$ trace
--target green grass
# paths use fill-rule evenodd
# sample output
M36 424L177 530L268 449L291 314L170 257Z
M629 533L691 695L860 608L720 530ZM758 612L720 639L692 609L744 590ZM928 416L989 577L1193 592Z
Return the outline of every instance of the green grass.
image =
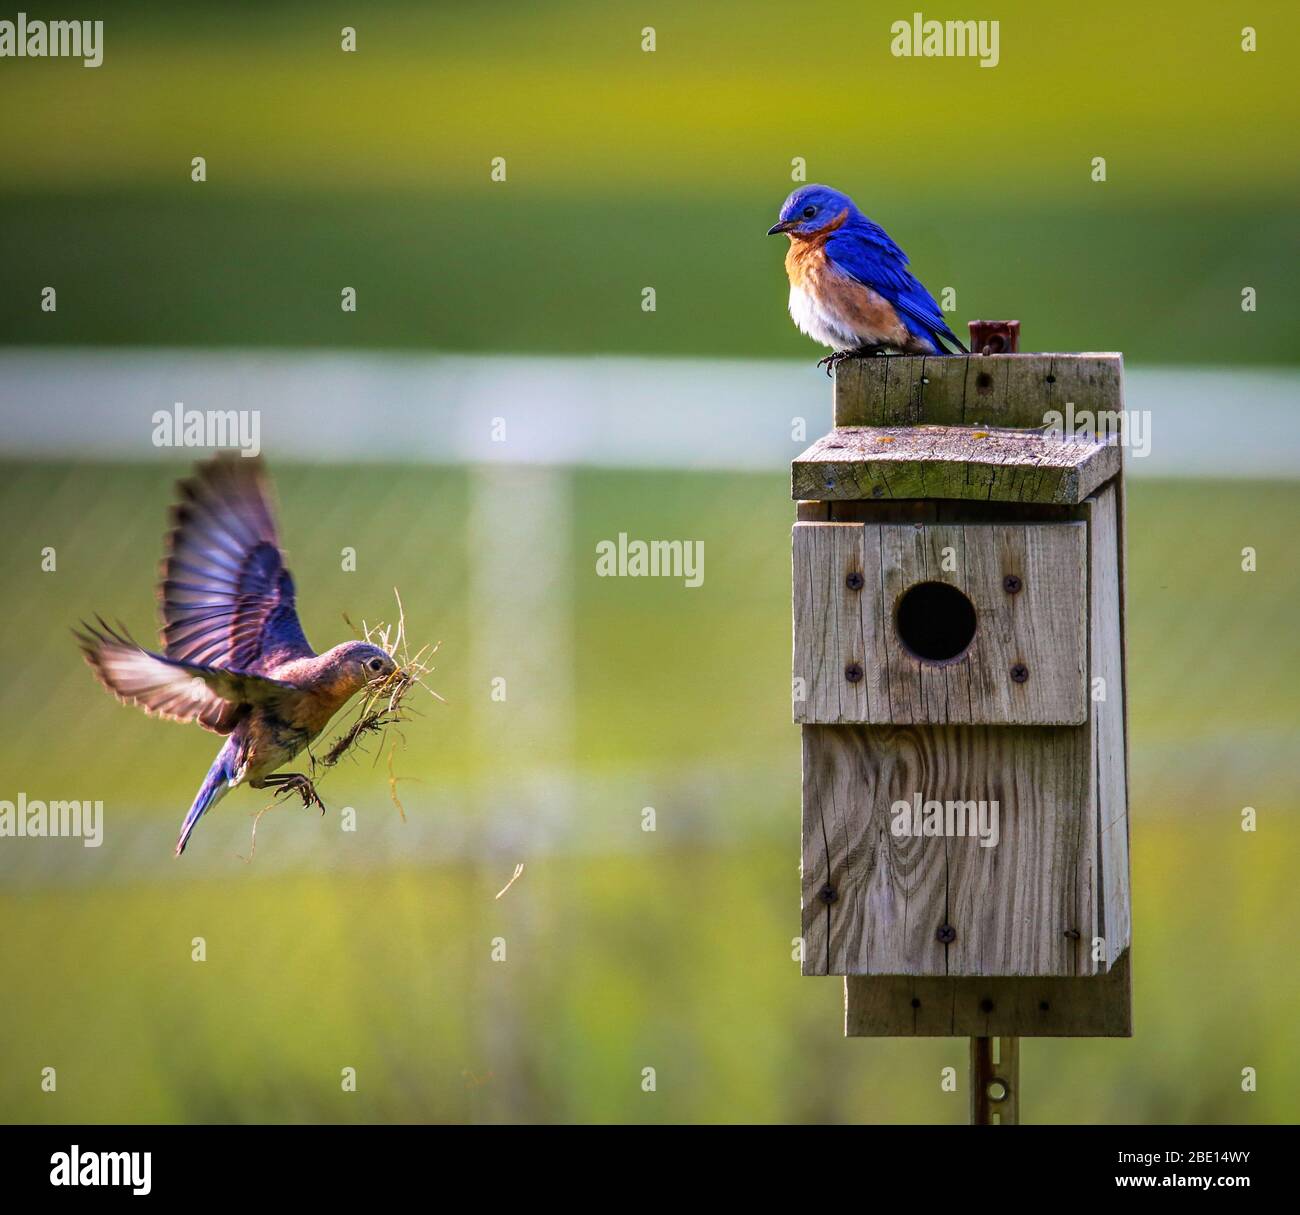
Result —
M448 858L328 869L355 844L336 830L339 804L393 817L382 775L362 765L329 775L325 821L293 809L266 819L252 866L235 858L258 798L239 790L222 803L181 862L168 855L178 820L215 746L211 737L119 708L93 684L64 628L84 612L102 608L148 637L152 581L174 468L13 464L0 470L0 512L15 523L0 542L10 626L1 634L0 797L52 789L106 800L106 846L97 854L72 844L40 881L24 876L23 857L55 844L4 841L0 973L16 977L0 1007L0 1109L8 1120L830 1120L963 1122L966 1096L940 1092L939 1069L964 1066L963 1042L843 1042L837 983L800 978L789 952L798 928L798 740L788 720L788 531L791 513L782 476L575 471L571 536L575 723L568 768L577 782L612 780L611 802L592 816L592 848L524 851L510 841L509 777L557 762L474 725L485 682L472 665L464 469L274 469L308 635L322 644L345 635L338 613L379 616L399 584L415 634L444 641L436 684L451 700L410 732L398 769L428 783L402 787L410 819L465 829L467 843ZM1290 861L1300 846L1294 790L1284 778L1297 724L1296 567L1285 558L1300 485L1135 483L1129 522L1136 1039L1025 1044L1025 1117L1034 1120L1294 1121L1300 1062L1291 1032L1300 994L1278 930L1300 913ZM618 533L705 539L704 587L594 577L594 541ZM358 548L359 573L338 570L342 544ZM640 807L655 804L661 830L639 831ZM1244 804L1261 812L1257 835L1238 829ZM1259 573L1240 571L1241 546L1258 548ZM503 899L493 899L519 859L527 870ZM56 546L58 573L40 573L39 550ZM1258 1068L1259 1092L1239 1091L1243 1066ZM40 1092L40 1070L58 1068L58 1093ZM358 1069L358 1092L340 1091L340 1068ZM641 1068L657 1068L657 1093L641 1092ZM208 961L189 960L193 937L206 938ZM493 938L506 939L507 961L490 960ZM121 857L123 831L139 853ZM682 772L713 774L681 786Z
M381 1121L385 1120L710 1121L816 1120L962 1122L966 1099L940 1091L940 1068L965 1069L963 1041L843 1041L838 981L801 979L789 953L797 922L796 830L788 842L682 852L649 847L636 856L536 859L503 901L492 900L499 874L457 864L357 875L310 875L50 892L5 900L5 973L25 976L0 1009L5 1042L0 1088L5 1118L20 1120ZM1291 1032L1298 997L1295 968L1276 962L1274 926L1300 912L1289 863L1300 841L1293 815L1276 814L1259 839L1243 838L1231 820L1157 818L1146 808L1134 823L1136 1038L1128 1041L1035 1041L1024 1044L1024 1114L1031 1121L1294 1121L1300 1060ZM58 1093L39 1092L39 1071L58 1068ZM1259 1092L1239 1090L1244 1065L1258 1069ZM357 1068L358 1092L340 1091L342 1067ZM656 1068L657 1093L640 1091L641 1068ZM207 939L208 961L189 960L195 935ZM508 941L507 961L489 960L495 937Z

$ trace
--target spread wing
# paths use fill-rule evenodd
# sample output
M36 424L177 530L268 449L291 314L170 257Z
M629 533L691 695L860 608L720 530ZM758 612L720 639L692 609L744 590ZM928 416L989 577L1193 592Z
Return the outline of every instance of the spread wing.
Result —
M294 582L284 565L260 460L229 454L200 465L193 478L179 484L180 503L176 505L159 587L162 644L165 657L187 663L249 673L261 673L286 660L314 655L296 614Z
M826 251L838 268L877 292L892 304L910 330L932 340L943 354L942 343L936 339L943 339L965 352L966 348L950 330L937 303L922 284L909 272L907 255L878 224L862 219L835 232L827 242Z
M271 700L293 689L292 685L253 673L214 668L200 664L176 660L141 649L128 635L113 630L100 619L97 627L83 624L84 631L74 633L99 681L123 703L135 705L151 715L179 722L196 722L217 733L230 733L242 715L241 706Z

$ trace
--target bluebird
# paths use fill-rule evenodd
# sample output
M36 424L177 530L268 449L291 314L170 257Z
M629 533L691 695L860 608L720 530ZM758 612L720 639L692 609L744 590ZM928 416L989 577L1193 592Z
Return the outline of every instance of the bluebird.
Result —
M306 639L296 611L294 582L284 562L261 462L240 456L223 456L199 466L191 479L180 483L158 589L161 653L149 652L102 621L75 634L100 683L120 700L164 719L197 724L225 738L182 824L174 854L180 856L201 816L240 783L301 795L304 804L324 807L306 774L277 772L317 737L334 715L357 691L386 680L398 667L385 649L360 641L345 642L317 656Z
M790 283L789 311L799 330L832 349L833 354L818 362L829 370L842 359L894 350L909 354L950 354L945 342L966 353L966 348L948 327L935 300L908 269L908 257L881 227L862 214L849 196L824 185L812 184L793 191L783 204L778 221L767 234L787 234L791 243L784 262Z

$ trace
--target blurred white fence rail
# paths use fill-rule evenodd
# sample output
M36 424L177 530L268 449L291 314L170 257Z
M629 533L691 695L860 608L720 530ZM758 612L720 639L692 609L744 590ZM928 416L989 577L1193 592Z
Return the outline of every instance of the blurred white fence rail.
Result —
M278 461L486 463L785 470L790 460L830 424L830 386L810 358L803 362L436 355L349 352L19 348L0 352L0 457L134 460L175 454L152 446L153 414L182 402L190 410L258 410L262 449ZM1150 455L1129 462L1131 476L1300 476L1300 429L1293 424L1300 393L1300 372L1289 369L1186 369L1127 367L1128 410L1149 411ZM1224 427L1226 401L1233 425Z

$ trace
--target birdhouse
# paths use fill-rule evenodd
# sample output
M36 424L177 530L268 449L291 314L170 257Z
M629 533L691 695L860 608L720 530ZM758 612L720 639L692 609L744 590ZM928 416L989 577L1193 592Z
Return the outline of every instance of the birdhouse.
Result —
M1123 622L1123 447L1112 421L1122 410L1122 359L1116 354L978 354L965 356L864 358L839 365L834 386L834 429L793 461L794 717L803 735L802 850L803 973L846 976L846 1032L851 1035L1124 1036L1130 1034L1130 909Z

